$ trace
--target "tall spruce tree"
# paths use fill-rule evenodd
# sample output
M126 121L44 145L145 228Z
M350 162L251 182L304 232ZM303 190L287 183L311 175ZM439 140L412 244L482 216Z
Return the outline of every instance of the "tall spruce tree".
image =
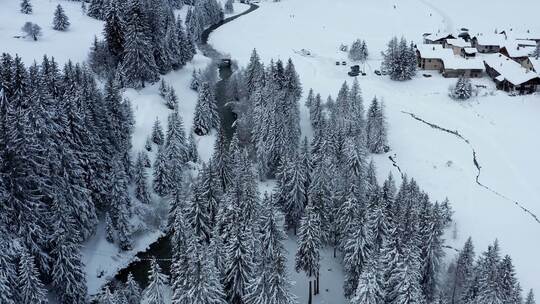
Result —
M151 262L150 269L148 275L148 279L149 283L143 293L142 298L142 302L150 304L165 304L167 299L166 298L166 290L168 282L168 277L164 274L162 272L161 268L154 258Z
M126 14L128 17L126 21L125 40L123 60L121 68L123 74L126 78L126 86L137 88L144 88L146 82L153 83L159 80L158 68L154 59L152 50L151 39L149 36L149 29L147 23L147 18L144 13L145 9L141 0L130 0Z
M69 28L70 24L69 19L65 13L64 10L60 4L56 6L56 9L54 14L53 25L53 29L59 31L65 31Z

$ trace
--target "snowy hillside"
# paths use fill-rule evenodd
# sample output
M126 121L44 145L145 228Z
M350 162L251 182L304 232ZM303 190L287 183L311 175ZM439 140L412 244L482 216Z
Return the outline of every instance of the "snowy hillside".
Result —
M225 26L212 35L211 42L218 49L232 54L242 64L247 64L252 49L256 48L265 62L272 58L293 59L303 84L304 96L311 87L323 96L335 95L343 81L353 82L347 75L348 67L334 65L335 61L347 60L346 54L338 51L340 43L349 44L356 38L367 40L370 56L365 68L367 75L359 78L366 104L374 95L385 100L390 127L389 139L392 150L389 154L376 157L381 181L391 169L395 176L400 176L387 157L394 154L402 171L414 177L437 201L449 197L454 209L458 232L458 239L447 238L449 242L459 248L470 234L479 248L484 248L497 237L505 251L515 259L516 270L525 288L540 289L540 265L536 258L540 245L540 223L514 203L515 201L535 214L540 214L540 194L539 181L540 161L535 155L539 147L536 134L540 127L540 99L538 95L511 97L506 93L495 90L492 81L486 77L472 82L487 86L482 94L468 104L460 104L448 98L448 88L456 80L443 78L435 72L431 78L422 78L421 73L414 80L402 83L391 81L372 72L380 67L380 52L384 50L388 40L396 34L421 43L423 33L451 31L466 27L475 32L491 33L496 29L510 28L523 31L540 28L537 13L540 9L540 2L531 0L519 2L529 9L517 14L507 14L515 9L513 3L486 1L441 1L431 0L366 2L349 0L290 0L277 3L263 3L262 8L245 17ZM413 113L426 121L450 130L456 130L470 141L470 146L453 135L436 130L402 112ZM476 184L477 169L474 165L471 147L475 149L481 169L480 182L501 194L504 198ZM302 107L302 130L310 135L309 120L306 109ZM313 56L301 56L294 50L309 49Z

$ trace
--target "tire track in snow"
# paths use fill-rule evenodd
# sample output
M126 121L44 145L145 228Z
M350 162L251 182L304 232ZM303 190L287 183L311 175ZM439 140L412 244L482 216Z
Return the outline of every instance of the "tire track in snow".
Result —
M476 179L476 183L481 187L498 196L503 199L512 203L534 219L538 223L540 224L540 218L535 214L518 202L495 190L484 184L480 181L481 171L481 166L478 160L477 153L473 146L468 139L463 136L456 130L452 130L445 128L433 123L427 121L410 112L400 111L403 113L410 116L414 119L433 128L443 132L451 134L457 137L466 143L472 151L473 159L473 163L477 171Z

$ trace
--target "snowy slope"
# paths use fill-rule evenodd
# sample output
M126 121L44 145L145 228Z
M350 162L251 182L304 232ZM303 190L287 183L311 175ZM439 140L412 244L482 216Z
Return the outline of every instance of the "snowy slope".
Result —
M346 55L337 50L341 43L349 44L356 38L366 39L371 58L364 68L369 75L359 78L366 105L375 94L385 100L390 129L389 140L398 163L403 171L415 178L434 200L449 198L454 208L459 238L448 243L460 248L467 237L472 236L478 253L496 238L500 240L503 252L511 255L524 288L540 289L538 254L540 247L540 224L513 202L514 200L532 212L540 215L540 179L537 174L540 170L540 161L535 155L540 147L537 134L540 129L540 99L538 95L514 97L495 91L493 83L486 78L473 81L488 86L478 97L467 104L459 104L447 97L448 88L456 79L445 79L436 74L431 78L418 77L412 81L399 83L372 74L380 65L380 51L384 50L386 42L396 34L421 43L422 33L455 30L464 26L488 33L506 27L524 31L540 27L540 23L533 13L540 11L540 2L532 0L519 1L528 10L516 14L508 14L515 9L513 4L499 1L464 1L419 0L400 2L394 7L396 1L312 0L285 0L278 3L263 3L259 10L221 28L209 40L218 50L233 54L240 64L246 64L254 47L266 62L272 58L293 59L306 91L311 87L324 96L331 94L335 96L343 80L353 81L347 75L348 67L334 65L336 60L346 60ZM508 198L502 197L478 185L475 181L478 172L474 165L471 147L455 136L430 127L401 111L411 112L425 120L450 130L456 130L465 137L476 151L481 170L480 182ZM395 177L399 175L386 155L375 156L381 179L392 169ZM302 124L304 133L310 135L306 108L302 107ZM305 58L294 51L308 48L315 56ZM464 7L471 8L464 13Z

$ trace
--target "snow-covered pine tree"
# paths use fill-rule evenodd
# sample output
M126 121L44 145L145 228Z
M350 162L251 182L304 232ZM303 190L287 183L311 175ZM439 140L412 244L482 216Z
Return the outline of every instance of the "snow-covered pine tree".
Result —
M321 234L321 225L320 218L313 205L309 203L306 208L304 216L302 218L300 225L298 241L298 249L295 256L295 268L297 272L304 271L308 277L315 275L318 273L320 266L320 253L319 251L322 245Z
M218 211L222 203L222 198L223 194L219 178L218 178L215 165L212 160L207 165L203 165L200 175L200 184L198 189L200 192L201 199L205 202L207 211L208 209L209 225L212 230L215 225Z
M4 253L0 257L0 303L12 304L16 304L16 294L18 289L17 274L17 266L15 260L15 254L13 249L11 237L8 236L8 232L4 231L5 227L0 226L0 231L5 237L0 240L0 252ZM2 212L6 212L3 209Z
M189 160L189 154L187 141L182 118L177 109L169 115L168 124L167 137L165 147L165 153L167 160L167 174L169 174L172 188L168 190L173 190L182 184L184 167Z
M124 36L125 34L125 23L122 14L120 10L120 3L117 1L109 1L108 8L105 17L104 36L109 52L115 57L116 61L119 61L124 52L124 48L125 40Z
M371 232L366 222L360 217L356 217L353 223L349 234L343 249L343 261L345 273L344 292L346 297L350 298L354 295L359 283L359 278L368 262L372 256L372 248L373 248Z
M147 177L144 152L139 152L137 158L135 166L134 178L135 186L135 195L138 200L145 204L150 204L151 200L149 191L148 186L148 177Z
M466 242L459 254L457 260L455 264L455 270L453 273L453 277L449 279L451 284L450 289L450 298L452 303L460 302L461 296L464 292L465 287L469 278L473 277L474 265L474 258L475 256L473 243L471 238L469 237Z
M167 289L168 279L167 275L163 274L159 265L154 258L151 262L150 269L148 274L148 278L149 284L145 289L142 296L142 303L153 304L165 304L167 300L166 298L167 294L166 287Z
M144 13L144 6L140 0L131 0L128 5L125 36L124 54L121 69L126 78L126 85L137 89L144 88L146 82L155 83L159 78L158 68L154 59L152 49L152 42L149 36L149 30L146 21L146 17Z
M53 29L59 31L65 31L69 28L70 24L69 20L62 7L60 4L58 4L55 11L54 15L53 24Z
M20 12L24 14L31 14L33 11L32 5L30 2L30 0L22 0L20 4Z
M264 84L264 67L260 60L259 56L256 50L257 49L253 49L250 59L250 61L246 67L245 74L245 79L247 91L247 95L249 96L258 89L261 89Z
M104 0L91 0L88 9L88 16L95 18L99 20L103 20L105 16L107 9L106 1Z
M371 153L383 153L387 147L387 130L386 119L384 113L384 107L382 101L380 104L376 97L374 98L368 110L367 119L366 131L366 135L367 147Z
M199 179L193 184L192 189L192 194L187 204L185 212L187 221L190 223L193 229L194 233L198 240L206 242L208 244L210 241L212 230L210 222L210 218L209 209L207 203L203 198L201 194L200 183L200 176Z
M33 257L24 247L20 255L17 280L19 288L18 293L18 299L20 299L21 303L36 304L44 304L48 303L47 296L47 292L39 277L38 271L35 265Z
M252 251L253 249L250 243L250 237L242 230L240 223L235 223L226 249L227 258L225 266L225 276L223 281L227 302L231 304L240 304L245 303L247 293L248 293L247 287L253 276L254 267L252 259L254 253Z
M194 126L194 132L200 136L205 135L213 128L217 128L219 125L219 116L217 110L217 106L215 98L209 83L203 82L199 87L199 94L197 104L195 109Z
M197 146L197 142L195 138L193 130L190 130L189 134L188 147L188 161L190 161L194 163L198 163L200 157L198 151Z
M536 304L534 294L532 289L530 289L525 300L525 304Z
M156 159L153 166L154 170L153 175L153 188L156 193L161 196L164 196L169 194L173 186L170 174L168 171L168 165L167 156L165 152L165 148L163 146L159 146Z
M214 165L214 169L220 182L222 190L225 191L232 182L232 169L230 155L228 152L228 146L223 129L219 128L217 139L214 145L214 150L212 158L212 162Z
M162 126L161 127L161 122L160 122L158 117L157 116L153 126L152 133L151 138L152 136L152 141L156 144L160 146L164 144L164 137L165 137Z
M178 107L178 98L174 89L175 88L169 87L166 97L166 103L167 107L171 110L177 109Z
M384 72L389 75L392 80L402 81L411 79L416 73L416 55L413 44L408 45L404 37L399 42L396 36L389 41L387 51L382 53L383 57L383 62L381 67Z
M117 233L120 248L123 250L127 250L131 249L132 244L130 228L129 224L130 206L131 205L128 190L128 180L123 166L117 157L113 162L112 178L113 182L111 192L111 208L112 222Z
M83 270L84 266L81 255L77 239L70 239L65 228L66 225L73 224L69 218L60 216L64 218L64 223L56 223L53 236L54 242L54 247L50 254L53 256L54 261L51 274L52 278L52 284L57 294L60 303L64 303L83 304L87 303L87 294L86 277Z
M183 65L190 61L196 53L195 46L193 40L190 35L186 32L182 20L178 17L176 24L178 43L181 51L182 57L180 63Z
M504 303L504 292L501 286L500 266L501 261L500 254L500 249L497 241L495 241L493 245L488 246L487 251L483 253L481 258L479 259L476 272L478 272L479 278L477 289L477 295L473 303L483 304Z
M512 261L510 256L506 255L502 260L499 266L500 277L499 282L499 288L501 289L503 296L503 303L522 303L523 301L521 294L522 290L518 281L516 275Z
M105 222L106 236L106 240L111 243L113 243L115 239L115 229L113 224L112 219L110 215L110 212L106 212L105 217Z
M304 212L304 208L307 202L307 191L306 187L307 177L307 173L299 157L295 157L287 159L281 168L282 172L278 173L279 197L278 204L282 206L285 214L285 221L288 228L294 230L295 235L301 219Z
M359 39L356 39L352 44L349 50L349 56L350 60L363 62L367 60L368 53L367 52L366 42Z
M473 88L470 79L467 77L462 77L464 76L460 77L459 77L456 83L450 90L450 97L457 100L466 100L472 97L473 93Z
M131 272L127 275L127 279L125 285L123 289L123 293L126 297L127 303L137 303L141 300L142 291L139 285L135 280Z
M234 6L233 4L234 0L227 0L224 7L224 11L226 14L230 14L234 13Z
M385 304L383 290L384 283L381 280L380 276L380 272L375 261L368 263L364 270L361 274L358 281L358 285L355 292L354 296L349 303L353 304Z

